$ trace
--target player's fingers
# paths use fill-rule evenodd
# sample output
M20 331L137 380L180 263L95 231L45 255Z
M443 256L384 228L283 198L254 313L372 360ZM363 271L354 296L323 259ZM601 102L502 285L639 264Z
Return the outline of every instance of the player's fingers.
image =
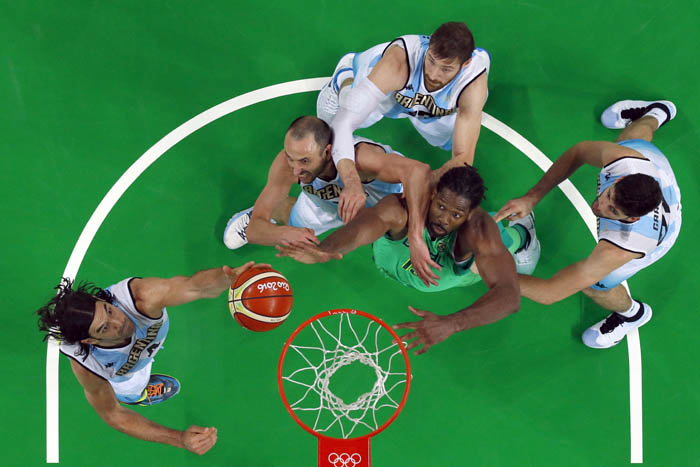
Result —
M360 207L361 207L360 202L357 200L349 206L346 218L344 221L346 224L352 221L359 211Z
M195 425L191 425L186 431L192 433L203 433L207 430L205 429L207 428L199 426Z
M423 348L420 349L415 352L415 355L420 355L426 352L431 347L427 344L424 344Z
M428 312L425 310L418 309L411 306L408 306L408 309L414 314L421 317L425 317Z
M417 324L417 322L405 322L401 323L393 324L392 328L395 329L415 329ZM402 339L405 339L405 336L402 336Z
M442 270L442 267L437 263L431 259L428 259L428 265L440 271ZM432 271L431 272L432 274Z
M511 214L508 209L502 208L501 210L496 213L493 217L494 221L498 223L499 222L503 219L507 217Z
M346 199L343 195L343 193L340 194L338 205L338 213L340 217L342 222L345 223L346 215L347 203Z
M344 256L340 253L334 253L330 254L330 256L332 259L341 260L343 257Z
M406 346L406 350L410 350L416 347L422 343L420 339L417 339L410 343Z
M267 268L271 268L271 264L265 263L260 263L253 265L256 267Z

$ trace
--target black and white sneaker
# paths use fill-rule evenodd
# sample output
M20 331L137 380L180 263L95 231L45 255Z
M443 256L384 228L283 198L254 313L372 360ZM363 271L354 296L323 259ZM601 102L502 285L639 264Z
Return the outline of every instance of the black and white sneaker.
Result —
M228 222L225 229L223 237L224 244L230 249L237 249L248 243L246 232L247 227L250 221L250 216L253 209L252 207L235 214Z
M585 345L592 348L609 348L619 343L629 332L640 327L648 322L652 316L652 309L647 303L637 302L640 303L640 308L636 315L630 318L626 318L618 313L613 312L606 318L587 329L582 335L582 339Z
M624 128L634 121L640 118L653 109L660 109L666 116L666 120L661 124L664 124L674 118L676 114L676 106L670 101L663 100L657 101L625 100L617 102L606 109L601 116L601 122L605 127L613 129L620 129Z

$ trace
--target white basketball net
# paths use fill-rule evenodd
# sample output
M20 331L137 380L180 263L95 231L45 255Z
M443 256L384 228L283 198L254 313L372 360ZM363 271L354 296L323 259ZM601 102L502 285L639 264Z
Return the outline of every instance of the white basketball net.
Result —
M375 430L398 409L406 384L406 366L400 349L390 333L374 321L354 314L356 326L366 326L358 331L354 329L349 313L339 313L311 322L302 332L306 331L306 340L312 339L309 329L315 334L317 345L290 345L289 349L294 351L302 360L295 359L302 365L283 378L285 382L294 385L285 384L285 392L291 407L304 422L315 431L329 436L345 438L364 435ZM358 361L370 368L376 376L376 380L369 391L359 396L355 401L347 403L331 391L330 383L333 376L340 368ZM291 355L289 350L284 362L287 367ZM329 330L338 328L335 334ZM298 335L295 342L300 340Z

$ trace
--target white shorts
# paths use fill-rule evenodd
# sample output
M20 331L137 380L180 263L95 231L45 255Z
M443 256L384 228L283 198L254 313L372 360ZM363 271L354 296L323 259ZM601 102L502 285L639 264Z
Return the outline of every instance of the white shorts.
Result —
M608 274L608 275L591 287L596 290L609 290L615 287L634 275L641 270L649 266L663 257L671 248L675 243L680 231L681 221L680 216L676 222L676 229L670 234L670 238L664 240L661 247L642 258L632 260Z
M318 200L316 200L302 190L289 215L289 225L302 228L309 228L313 230L315 235L319 235L329 230L344 226L337 210L337 204Z

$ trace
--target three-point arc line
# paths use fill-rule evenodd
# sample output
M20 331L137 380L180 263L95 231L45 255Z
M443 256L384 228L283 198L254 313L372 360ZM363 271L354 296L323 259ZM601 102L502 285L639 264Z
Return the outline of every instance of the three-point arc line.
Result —
M194 132L219 118L246 107L275 98L299 93L317 91L328 81L329 77L323 77L286 82L252 91L223 102L197 115L170 132L150 148L130 166L107 193L91 216L80 235L63 273L63 277L75 278L86 252L103 221L123 194L146 169L172 147ZM641 463L643 458L641 365L641 355L638 331L634 329L627 337L629 363L630 407L630 463ZM46 463L59 463L58 376L59 353L57 341L50 338L47 347L46 384L47 422ZM482 116L482 125L498 135L523 153L541 169L545 171L552 165L551 160L518 133L497 119L484 112ZM559 185L596 239L595 219L586 202L571 182L567 180Z

